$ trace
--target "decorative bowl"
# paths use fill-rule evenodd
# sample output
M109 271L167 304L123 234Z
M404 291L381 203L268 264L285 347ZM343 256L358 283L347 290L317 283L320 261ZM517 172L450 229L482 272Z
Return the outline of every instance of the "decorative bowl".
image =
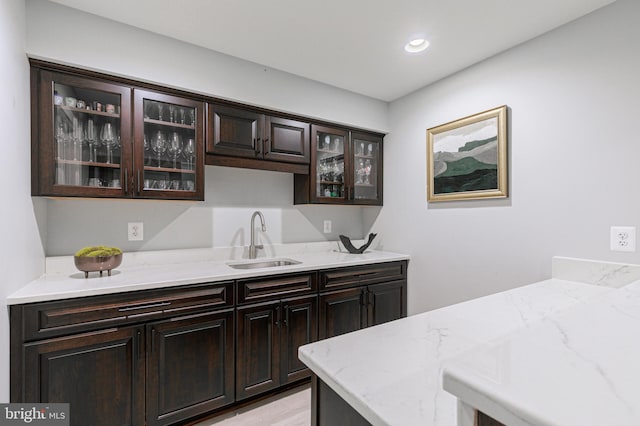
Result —
M85 273L85 278L88 278L89 272L100 272L100 276L103 276L103 271L107 271L109 277L111 274L111 270L116 268L121 264L122 260L123 254L116 254L118 255L104 256L74 256L75 265L77 269Z

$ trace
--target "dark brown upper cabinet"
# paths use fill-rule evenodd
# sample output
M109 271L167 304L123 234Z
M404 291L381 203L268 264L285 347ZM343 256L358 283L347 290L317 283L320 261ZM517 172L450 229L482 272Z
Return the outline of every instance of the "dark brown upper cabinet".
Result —
M308 165L310 160L309 137L309 123L286 118L267 115L256 111L215 104L209 104L207 131L207 145L206 150L209 155L207 159L208 164L267 169L279 171L291 171L308 173ZM280 167L275 163L280 163Z
M146 90L134 89L134 160L135 178L133 186L133 195L142 198L191 199L204 200L204 147L203 136L204 104L197 101Z
M294 184L294 204L344 204L367 205L382 205L382 166L382 136L378 134L352 131L345 129L319 125L311 125L311 156L310 171L308 175L295 175Z
M189 99L140 89L119 81L111 81L99 75L85 75L34 66L31 70L32 86L32 196L138 198L204 200L204 103Z

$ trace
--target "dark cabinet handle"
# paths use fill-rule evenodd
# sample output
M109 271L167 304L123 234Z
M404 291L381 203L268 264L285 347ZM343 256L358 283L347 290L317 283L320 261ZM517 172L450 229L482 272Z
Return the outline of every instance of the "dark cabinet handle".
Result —
M280 306L278 306L275 308L276 312L276 320L275 322L276 326L279 326L280 322Z
M171 302L157 302L159 303L154 303L142 305L129 306L125 307L118 308L119 313L120 312L127 312L137 310L153 308L167 306L171 304Z
M259 156L262 152L261 138L257 138L255 139L254 140L255 152L256 156Z
M141 193L140 192L140 170L138 170L137 173L136 191L137 194Z
M137 330L137 337L136 335L137 343L136 341L137 347L137 359L139 360L142 356L141 334L141 330Z
M287 305L285 305L283 309L284 309L285 314L284 325L287 326L288 326L289 316L289 306Z
M128 170L126 167L124 170L124 190L125 194L128 193L128 178L129 178L128 174Z
M156 332L155 327L152 327L151 330L151 353L153 353L155 349L155 338Z
M264 155L268 154L270 152L269 147L269 138L267 138L263 140L263 151Z

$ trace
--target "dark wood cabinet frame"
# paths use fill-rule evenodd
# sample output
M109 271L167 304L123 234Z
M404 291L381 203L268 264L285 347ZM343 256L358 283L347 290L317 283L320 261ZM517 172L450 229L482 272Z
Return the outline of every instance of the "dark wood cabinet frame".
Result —
M131 79L30 58L32 102L31 106L32 128L31 142L32 196L92 197L130 197L134 187L141 193L133 197L202 200L204 197L204 177L199 175L197 179L201 182L195 196L186 197L173 191L151 193L141 189L138 175L133 163L123 166L122 189L101 188L97 191L91 188L67 187L58 186L55 191L51 190L55 173L48 169L52 163L53 154L45 141L53 140L53 124L49 122L51 106L49 89L40 84L40 73L54 73L76 81L80 84L94 85L98 88L121 87L130 91L148 91L176 99L203 104L203 117L198 126L202 132L204 143L198 146L197 157L199 174L204 174L202 164L220 166L246 168L294 173L294 204L327 203L313 198L310 174L315 174L315 170L311 170L314 155L311 134L311 125L328 127L362 139L382 142L384 134L302 116L254 106ZM216 123L216 110L223 111L240 120L245 129L233 128L226 131L238 137L230 141L224 139L225 134ZM131 109L135 106L131 95L123 98L121 127L133 129L140 119L141 112L134 111L133 123ZM378 170L376 176L380 200L354 200L348 197L338 204L382 205L382 149L380 149ZM245 137L247 127L250 137Z
M108 413L103 424L159 425L180 424L190 419L216 415L231 408L308 380L312 373L297 357L298 346L324 338L406 316L407 260L382 263L165 288L10 306L10 402L69 402L70 398L82 402L82 407L71 407L72 424L85 424L84 420ZM331 301L354 300L356 305L339 304L327 309ZM342 323L352 324L345 330Z

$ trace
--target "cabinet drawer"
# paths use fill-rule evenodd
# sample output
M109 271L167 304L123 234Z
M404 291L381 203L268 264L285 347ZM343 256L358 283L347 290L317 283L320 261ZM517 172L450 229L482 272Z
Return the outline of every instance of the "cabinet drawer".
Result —
M13 308L21 310L23 339L27 341L57 336L138 322L175 315L179 315L233 305L233 283L227 282L218 284L205 284L174 289L154 290L48 302L17 306Z
M239 280L237 287L238 294L237 296L238 304L249 303L282 298L297 295L302 295L312 293L317 290L317 286L316 273L311 274L307 274L287 275L254 279Z
M406 261L383 263L352 267L325 270L320 272L320 291L337 288L343 288L364 285L393 280L402 280L406 279Z

